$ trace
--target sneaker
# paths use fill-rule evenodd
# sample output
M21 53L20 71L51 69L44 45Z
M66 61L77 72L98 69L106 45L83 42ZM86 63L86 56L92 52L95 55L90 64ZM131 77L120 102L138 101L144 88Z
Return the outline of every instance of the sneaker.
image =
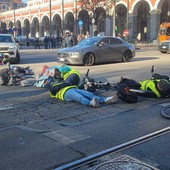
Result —
M107 97L105 100L106 105L107 104L116 103L117 99L117 96L110 96L112 97Z
M100 107L99 100L98 102L97 98L93 98L90 103L91 106L96 107Z

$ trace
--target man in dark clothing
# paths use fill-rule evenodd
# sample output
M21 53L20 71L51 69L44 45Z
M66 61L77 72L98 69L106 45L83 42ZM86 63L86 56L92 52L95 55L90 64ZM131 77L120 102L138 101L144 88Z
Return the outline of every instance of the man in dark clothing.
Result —
M49 38L46 36L44 39L45 49L48 49Z
M61 48L62 44L62 37L58 36L56 38L56 46L57 48Z
M35 49L38 47L40 50L40 45L39 40L40 39L36 38L35 43Z
M53 35L53 37L51 37L51 45L52 49L56 48L56 39Z

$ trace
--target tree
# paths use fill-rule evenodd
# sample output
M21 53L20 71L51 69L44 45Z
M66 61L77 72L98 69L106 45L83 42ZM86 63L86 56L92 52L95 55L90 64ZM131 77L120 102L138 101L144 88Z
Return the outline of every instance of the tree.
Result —
M114 4L115 6L116 0L81 0L83 8L84 9L87 11L88 11L90 19L91 19L90 22L92 25L92 19L94 19L95 23L93 24L97 25L102 19L106 18L106 9L109 9L107 10L111 9Z

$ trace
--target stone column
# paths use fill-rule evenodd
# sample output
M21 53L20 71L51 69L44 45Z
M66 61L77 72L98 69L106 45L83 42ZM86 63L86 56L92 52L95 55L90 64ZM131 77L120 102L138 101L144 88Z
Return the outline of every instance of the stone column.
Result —
M133 13L129 13L129 24L128 31L129 29L129 34L128 38L130 42L132 42L136 40L137 34L137 14L133 14L135 13L131 14Z
M44 25L43 27L42 23L40 23L39 28L39 35L40 37L44 37Z
M159 32L160 22L160 18L161 10L160 9L156 9L151 11L150 26L151 24L150 31L150 39L151 41L156 40Z
M35 29L33 28L35 28L31 23L30 26L30 37L35 37Z
M147 40L146 38L147 42L151 43L150 42L152 41L150 37L151 30L150 32L151 28L151 16L149 14L147 17L147 38L146 36Z
M54 36L56 35L55 25L52 23L51 26L51 35Z
M110 18L106 17L105 26L105 35L108 36L112 35L111 24L112 23Z
M22 36L26 36L26 27L24 26L21 28L22 32L21 30Z

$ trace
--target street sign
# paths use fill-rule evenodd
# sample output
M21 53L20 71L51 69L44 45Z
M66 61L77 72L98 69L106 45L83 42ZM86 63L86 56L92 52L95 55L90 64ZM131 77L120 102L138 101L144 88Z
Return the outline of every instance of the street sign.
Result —
M129 32L128 30L124 30L123 34L126 36L128 36Z

